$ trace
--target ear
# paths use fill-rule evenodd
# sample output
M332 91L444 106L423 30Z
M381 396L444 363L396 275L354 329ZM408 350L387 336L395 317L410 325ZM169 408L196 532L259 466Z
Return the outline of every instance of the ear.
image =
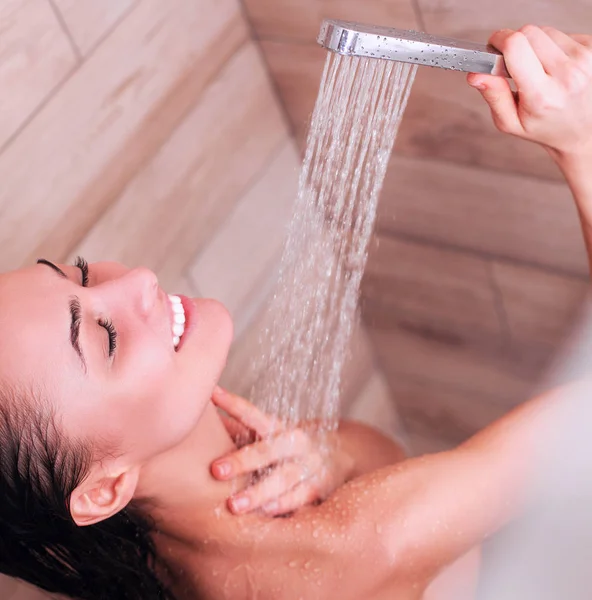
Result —
M91 477L84 481L73 493L70 500L70 512L75 523L80 526L86 526L94 524L109 518L127 506L132 499L137 487L140 471L139 467L133 467L115 475L102 476L98 478Z

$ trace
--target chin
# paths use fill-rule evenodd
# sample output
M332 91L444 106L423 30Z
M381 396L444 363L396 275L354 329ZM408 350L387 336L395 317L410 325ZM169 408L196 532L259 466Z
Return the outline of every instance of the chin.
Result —
M219 301L212 299L195 298L196 318L195 326L190 335L195 339L191 341L187 340L187 350L191 346L192 360L206 368L215 385L225 366L234 334L233 320L227 308ZM180 352L183 353L183 347Z

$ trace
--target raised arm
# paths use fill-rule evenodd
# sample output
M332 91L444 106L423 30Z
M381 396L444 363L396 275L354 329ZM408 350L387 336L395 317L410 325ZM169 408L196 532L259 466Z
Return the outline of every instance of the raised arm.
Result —
M321 509L325 511L327 520L335 519L336 507L348 507L345 524L352 543L351 564L357 563L376 582L381 580L388 589L397 588L401 598L421 597L404 594L425 589L443 568L451 564L505 525L522 510L540 475L548 465L550 454L560 434L560 427L574 404L584 395L588 399L592 393L592 385L579 384L550 392L523 405L488 427L455 450L410 460L352 481L333 495ZM360 563L360 556L365 556L371 560Z
M471 74L468 78L469 84L478 89L490 107L495 124L503 132L540 144L545 147L562 171L572 191L580 217L590 263L592 269L592 35L568 35L550 27L526 26L519 31L503 30L494 34L489 41L503 53L519 93L514 95L507 80L499 77Z

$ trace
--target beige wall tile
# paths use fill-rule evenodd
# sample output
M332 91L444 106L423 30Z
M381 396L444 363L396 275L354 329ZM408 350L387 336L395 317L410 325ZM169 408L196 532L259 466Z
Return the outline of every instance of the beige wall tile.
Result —
M514 349L494 338L468 339L419 324L402 322L388 330L367 327L380 366L390 382L400 377L417 380L426 380L433 386L461 391L466 395L483 397L491 401L510 407L526 399L537 380L548 356L538 356L535 351L527 352L524 348Z
M271 157L260 178L241 198L232 212L201 253L187 272L203 295L215 298L223 302L234 317L236 333L240 335L253 314L259 310L275 281L279 259L283 247L297 192L300 159L293 142L286 132L284 143L275 157ZM258 135L258 131L254 129L252 135Z
M380 231L398 232L439 243L444 243L485 253L551 267L579 274L587 273L587 261L577 214L567 186L562 184L454 165L449 163L393 157L378 209L378 227Z
M324 18L330 18L371 23L378 23L395 27L417 29L417 23L411 0L247 0L243 0L258 37L276 39L296 39L314 43L319 32L321 23Z
M477 394L435 384L426 379L415 379L402 376L388 378L392 396L406 427L412 435L432 436L455 445L462 442L500 417L508 411L508 406Z
M104 34L108 32L133 4L137 4L137 0L54 0L63 17L65 23L82 55L86 55L91 50Z
M499 132L494 126L489 108L479 93L466 83L466 74L433 68L419 69L409 102L395 146L395 152L409 156L442 159L464 164L486 167L509 172L521 173L544 179L562 179L561 173L544 150L539 146Z
M274 154L285 141L287 133L281 114L254 45L250 43L242 48L220 73L203 94L195 109L156 155L127 187L124 193L98 221L76 252L89 257L115 257L126 264L148 266L157 272L164 286L174 283L185 273L194 256L205 246L234 208L239 199L267 167Z
M561 3L551 0L537 0L533 2L517 2L513 0L500 0L495 3L495 11L492 6L481 1L447 0L418 0L427 30L431 33L455 36L461 39L471 39L485 43L494 30L504 28L517 29L526 24L551 25L565 30L570 33L580 33L589 31L592 24L589 0L571 0Z
M267 41L263 40L260 44L271 73L292 124L298 142L301 146L306 135L310 118L314 107L320 84L327 53L324 49L316 45L291 43L282 41Z
M0 91L0 149L27 119L31 114L68 74L75 66L76 60L66 36L62 30L47 0L3 0L0 4Z
M379 235L373 242L362 286L362 307L365 321L374 327L387 330L392 327L401 319L408 319L445 331L473 334L474 330L496 336L500 334L500 328L491 279L489 262L460 252L399 240L387 235Z
M407 446L406 433L390 388L383 374L375 368L369 380L345 412L345 417L371 426L397 441L403 446Z
M0 268L10 268L42 254L62 259L118 196L138 170L148 161L196 103L214 76L248 36L235 0L201 0L197 2L144 0L110 37L109 44L98 49L0 158L0 209L5 227L0 234L3 251ZM236 105L236 99L218 97L228 105ZM139 207L141 215L150 212L145 205ZM210 166L206 160L202 170Z
M589 287L589 281L539 271L535 269L504 263L496 262L493 266L493 273L500 291L512 336L521 341L544 343L556 347L567 334L580 312Z

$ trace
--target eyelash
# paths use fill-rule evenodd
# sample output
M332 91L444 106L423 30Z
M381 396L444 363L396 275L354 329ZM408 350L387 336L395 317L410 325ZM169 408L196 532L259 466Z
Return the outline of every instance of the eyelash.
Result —
M86 260L79 255L74 262L74 266L80 269L82 276L82 287L88 287L89 279L89 269L88 264Z
M102 318L98 320L98 324L108 332L109 342L109 357L112 357L115 352L117 345L117 332L111 320ZM88 287L89 281L89 269L87 261L78 255L74 262L74 266L80 269L82 277L82 287Z
M115 352L117 345L117 333L113 324L109 319L99 319L98 324L106 329L108 333L109 339L109 357L113 356Z

